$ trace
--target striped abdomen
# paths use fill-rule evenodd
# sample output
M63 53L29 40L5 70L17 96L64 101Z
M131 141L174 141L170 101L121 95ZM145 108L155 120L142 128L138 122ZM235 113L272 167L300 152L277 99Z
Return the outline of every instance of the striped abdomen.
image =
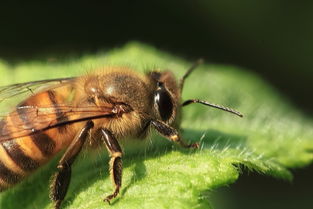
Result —
M69 144L73 137L69 126L63 126L39 132L35 134L27 134L21 135L21 133L32 133L28 130L37 130L58 122L67 120L66 116L61 116L62 113L57 110L56 106L63 103L64 98L55 90L51 90L39 93L32 96L16 107L16 109L0 121L0 191L4 190L17 183L37 168L45 163L58 152ZM44 107L55 108L56 111L52 111L53 113L41 117L30 107Z

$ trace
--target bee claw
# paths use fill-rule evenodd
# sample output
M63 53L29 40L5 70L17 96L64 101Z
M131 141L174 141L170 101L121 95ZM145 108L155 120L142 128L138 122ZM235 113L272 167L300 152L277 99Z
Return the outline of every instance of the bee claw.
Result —
M111 205L110 200L112 199L112 195L107 196L106 199L105 197L103 201L109 203L107 204Z
M200 144L198 143L194 143L189 145L190 148L199 149L200 148Z
M109 203L107 204L111 205L110 200L106 199L105 199L102 201Z
M110 205L112 204L109 202L113 199L118 195L119 191L119 187L117 187L117 188L114 192L113 194L109 195L105 198L104 197L104 202L108 202L109 204Z

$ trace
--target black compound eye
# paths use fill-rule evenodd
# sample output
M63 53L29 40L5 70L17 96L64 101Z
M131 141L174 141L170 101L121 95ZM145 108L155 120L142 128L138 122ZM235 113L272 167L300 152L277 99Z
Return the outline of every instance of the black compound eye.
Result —
M154 100L157 105L158 110L162 120L165 121L167 121L172 116L173 112L173 104L171 96L169 93L162 84L159 84L159 86L155 93Z

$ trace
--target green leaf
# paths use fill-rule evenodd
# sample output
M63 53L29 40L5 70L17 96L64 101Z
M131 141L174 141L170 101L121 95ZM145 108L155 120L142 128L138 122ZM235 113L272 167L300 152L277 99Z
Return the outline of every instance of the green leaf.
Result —
M186 81L182 99L197 98L235 108L243 113L244 117L240 118L228 113L196 104L184 107L182 118L182 135L186 141L201 141L201 149L197 151L184 150L154 134L145 141L130 140L122 142L125 152L123 160L123 186L120 194L112 203L110 207L115 208L211 208L208 192L222 186L230 184L237 180L240 173L248 170L289 180L293 177L287 169L301 167L309 164L313 157L313 120L303 114L266 82L247 70L232 66L203 64ZM192 63L145 45L137 43L130 43L122 48L69 60L58 60L50 62L40 61L29 61L12 65L0 60L1 84L48 78L82 75L87 71L109 65L127 65L139 71L155 68L172 70L180 78ZM109 177L108 166L108 157L103 148L90 152L84 152L74 165L71 184L62 208L89 209L109 207L101 200L113 191L113 187ZM0 208L13 209L51 208L52 206L48 197L48 181L54 170L59 156L17 186L1 194L0 199Z

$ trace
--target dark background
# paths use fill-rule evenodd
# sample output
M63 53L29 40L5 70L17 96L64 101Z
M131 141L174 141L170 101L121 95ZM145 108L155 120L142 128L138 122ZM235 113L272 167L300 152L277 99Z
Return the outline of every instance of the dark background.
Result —
M126 1L102 1L101 4L95 1L78 1L57 1L41 3L34 1L20 1L1 2L0 11L0 58L13 64L20 61L39 59L46 59L52 55L60 58L94 52L105 49L121 46L131 40L141 41L183 57L192 61L203 56L207 62L237 65L254 71L267 80L291 101L300 110L311 115L313 111L312 83L313 79L313 1L257 0L238 0L202 1L198 0L146 1L142 0ZM256 175L249 176L245 175L227 192L234 208L251 208L252 205L246 205L245 201L249 200L258 203L265 208L278 208L279 204L285 208L294 208L292 203L296 201L297 195L303 193L301 197L305 199L298 208L306 208L306 202L310 203L307 208L313 207L313 201L305 198L313 192L311 176L313 167L296 172L296 179L293 185ZM278 201L276 205L265 205L266 200Z

